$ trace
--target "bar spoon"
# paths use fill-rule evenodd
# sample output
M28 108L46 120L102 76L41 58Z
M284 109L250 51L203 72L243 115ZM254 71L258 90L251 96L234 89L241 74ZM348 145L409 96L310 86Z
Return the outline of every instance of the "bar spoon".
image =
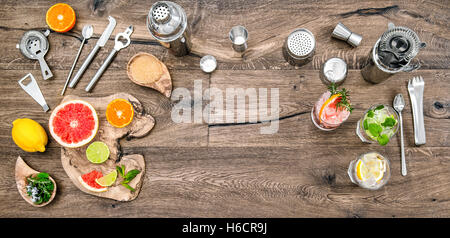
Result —
M92 25L85 25L82 30L82 33L83 39L77 54L73 64L66 80L66 82L63 89L61 93L61 96L65 95L64 94L71 77L74 69L79 57L86 40L90 38L93 34L93 29Z
M401 145L401 167L402 175L405 176L407 175L407 171L406 164L404 148L403 128L402 117L402 113L401 113L404 108L405 104L404 98L403 98L402 94L397 94L394 99L393 105L394 109L398 112L399 116L400 129Z

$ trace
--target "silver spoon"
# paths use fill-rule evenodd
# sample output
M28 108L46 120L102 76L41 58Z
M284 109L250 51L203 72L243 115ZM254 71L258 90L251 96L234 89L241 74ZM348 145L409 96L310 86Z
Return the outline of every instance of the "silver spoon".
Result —
M403 98L402 94L397 94L394 99L393 104L394 109L398 112L399 116L400 126L401 148L401 167L402 175L405 176L407 175L406 163L405 158L404 145L403 132L402 115L401 113L404 108L405 104L404 98Z
M71 77L74 69L79 57L85 42L88 39L93 35L93 29L92 25L87 25L83 27L82 32L83 39L77 54L73 64L70 71L63 89L61 93L61 96L63 96Z

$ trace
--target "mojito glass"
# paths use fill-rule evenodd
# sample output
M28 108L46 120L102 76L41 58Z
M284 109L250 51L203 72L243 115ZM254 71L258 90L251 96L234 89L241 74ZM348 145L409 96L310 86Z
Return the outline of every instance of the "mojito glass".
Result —
M370 107L364 114L364 116L358 121L356 129L356 133L360 139L364 142L369 143L378 143L381 145L386 145L390 140L394 136L398 130L399 126L398 119L398 115L396 111L391 107L387 105L379 104Z

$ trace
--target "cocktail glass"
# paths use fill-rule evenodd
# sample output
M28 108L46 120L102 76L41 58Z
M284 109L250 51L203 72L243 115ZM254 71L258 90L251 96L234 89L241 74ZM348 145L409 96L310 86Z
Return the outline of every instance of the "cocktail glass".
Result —
M390 177L390 164L389 160L378 152L369 152L359 156L358 159L351 161L348 170L348 174L352 182L363 188L371 190L376 190L380 188L385 185L388 181Z
M324 131L330 131L334 130L347 120L350 114L351 113L344 108L340 107L336 108L336 103L329 103L324 110L322 107L327 101L332 96L330 91L324 92L315 104L312 109L311 114L311 118L314 125L318 128ZM320 118L319 116L321 109L325 115Z
M362 118L358 121L356 129L356 133L361 140L366 143L379 143L380 145L384 145L388 143L393 136L397 133L399 126L398 119L398 115L396 111L391 107L387 105L380 104L372 106L366 110Z

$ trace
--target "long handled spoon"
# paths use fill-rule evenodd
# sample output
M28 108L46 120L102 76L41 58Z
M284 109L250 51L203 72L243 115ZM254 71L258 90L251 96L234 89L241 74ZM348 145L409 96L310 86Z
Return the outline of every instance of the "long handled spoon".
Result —
M61 93L61 96L65 95L64 94L71 77L74 69L79 57L86 40L90 38L93 34L93 29L92 25L85 25L82 30L82 33L83 39L73 64L66 80L66 82L63 89Z
M400 129L401 145L401 167L402 175L405 176L407 175L406 163L405 156L404 147L403 130L402 117L402 113L401 113L404 108L405 104L404 98L403 98L402 94L397 94L394 99L393 105L394 109L398 112L399 116Z

